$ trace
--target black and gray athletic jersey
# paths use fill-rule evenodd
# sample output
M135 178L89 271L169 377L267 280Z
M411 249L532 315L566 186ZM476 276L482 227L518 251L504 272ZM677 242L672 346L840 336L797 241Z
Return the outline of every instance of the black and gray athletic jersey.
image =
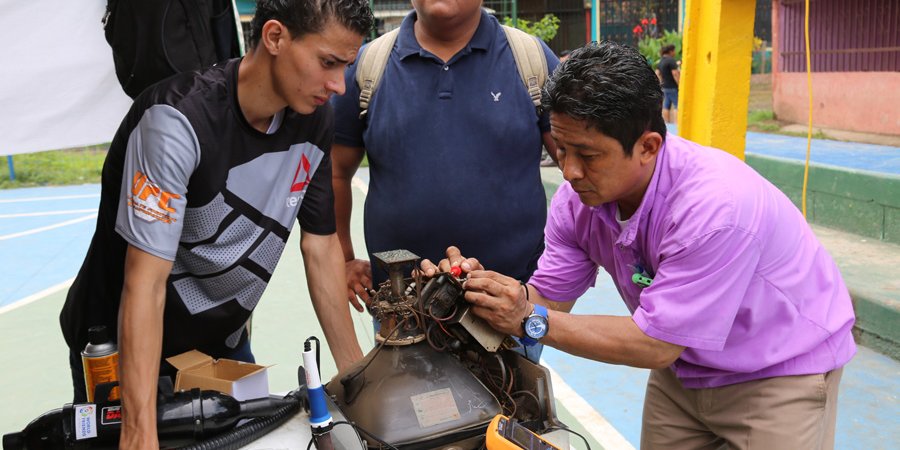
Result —
M267 134L250 127L237 102L237 72L241 60L233 60L200 73L181 74L153 86L139 96L116 133L103 168L101 198L96 230L85 260L68 295L60 319L67 342L74 351L84 348L88 327L102 324L115 331L123 282L125 254L128 244L174 263L167 283L163 351L164 357L195 348L213 356L227 354L242 342L245 323L259 300L282 253L296 217L302 230L317 234L335 233L330 151L334 117L328 104L306 116L288 110L276 115Z

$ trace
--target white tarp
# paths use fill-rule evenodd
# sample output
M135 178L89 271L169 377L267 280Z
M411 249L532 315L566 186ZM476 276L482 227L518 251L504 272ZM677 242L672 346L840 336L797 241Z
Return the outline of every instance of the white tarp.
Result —
M3 45L3 61L0 65L0 155L34 152L109 142L131 104L131 99L124 94L115 76L111 51L104 38L101 22L107 0L0 0L0 41Z

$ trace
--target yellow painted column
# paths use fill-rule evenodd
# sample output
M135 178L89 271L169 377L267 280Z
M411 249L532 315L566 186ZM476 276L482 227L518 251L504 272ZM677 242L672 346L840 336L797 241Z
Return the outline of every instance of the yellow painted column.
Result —
M722 149L744 159L745 136L746 132L751 68L755 0L687 0L683 39L681 76L679 86L678 133L683 137L698 143Z

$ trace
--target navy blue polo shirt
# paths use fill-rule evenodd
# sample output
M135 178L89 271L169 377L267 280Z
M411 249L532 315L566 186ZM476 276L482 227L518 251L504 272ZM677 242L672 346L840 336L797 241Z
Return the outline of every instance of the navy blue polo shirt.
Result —
M414 36L415 11L405 18L380 84L373 97L365 120L359 118L359 88L355 80L356 65L349 66L346 72L347 93L332 100L335 111L335 143L366 149L370 170L370 184L363 214L367 250L371 253L402 248L433 261L441 260L448 245L457 245L465 255L478 258L487 268L521 279L528 279L543 249L543 229L546 218L546 201L539 170L543 132L550 131L547 114L539 117L523 83L505 35L497 20L482 10L481 21L469 44L446 63L421 47ZM551 73L559 62L547 45L543 45ZM387 276L373 265L376 286Z

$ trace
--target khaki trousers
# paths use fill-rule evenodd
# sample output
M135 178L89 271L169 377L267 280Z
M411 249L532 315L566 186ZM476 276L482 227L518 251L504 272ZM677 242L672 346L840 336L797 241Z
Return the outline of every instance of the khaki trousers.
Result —
M739 449L743 450L818 449L833 449L839 383L842 373L842 367L824 374L768 378L716 388L696 389L685 389L669 368L651 371L644 405L641 441L641 449Z

